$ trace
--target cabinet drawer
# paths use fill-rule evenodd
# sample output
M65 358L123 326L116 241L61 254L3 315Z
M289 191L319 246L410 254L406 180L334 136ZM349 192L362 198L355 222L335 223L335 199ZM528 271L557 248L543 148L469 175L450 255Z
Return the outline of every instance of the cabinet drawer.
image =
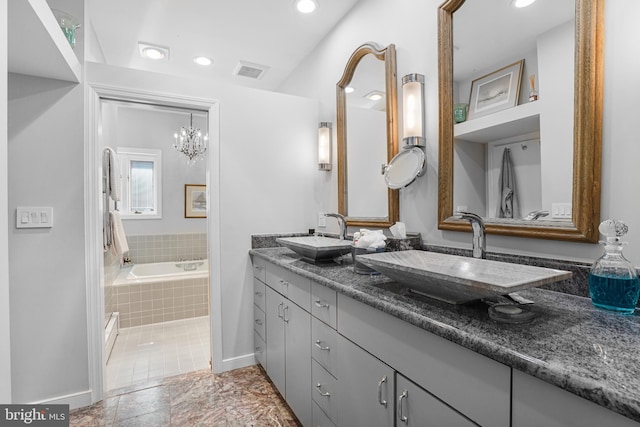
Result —
M335 425L317 404L316 402L313 402L312 413L312 427L335 427Z
M254 303L254 331L258 334L264 339L266 338L266 320L265 313L258 307Z
M272 264L268 264L266 272L266 284L298 305L306 311L310 313L310 293L311 283L309 279L300 276L279 266Z
M316 318L312 318L312 357L331 374L337 378L337 331L331 328Z
M433 334L374 308L339 293L338 298L338 329L339 333L360 346L440 399L480 425L496 427L506 427L510 425L511 374L510 368L491 359Z
M318 405L331 421L335 423L337 419L337 409L338 405L337 392L337 380L320 365L316 361L312 360L312 399Z
M312 282L311 285L311 311L312 315L321 320L333 328L336 329L336 308L337 296L336 291L329 288L318 283Z
M265 342L262 338L258 333L254 331L254 355L257 363L259 363L266 371L266 346Z
M265 311L265 284L254 278L254 304L258 307L263 311Z
M267 262L262 259L255 257L253 259L253 277L263 282L266 282L266 263Z

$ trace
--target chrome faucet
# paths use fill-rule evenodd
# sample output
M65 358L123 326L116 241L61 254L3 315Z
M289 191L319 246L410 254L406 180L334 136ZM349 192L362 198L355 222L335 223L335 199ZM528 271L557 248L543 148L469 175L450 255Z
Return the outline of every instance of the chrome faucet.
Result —
M472 228L473 236L472 244L473 246L473 257L484 259L486 258L486 251L485 228L482 218L476 214L462 211L457 211L454 216L457 218L466 220L470 222Z
M340 240L346 240L347 236L347 229L346 220L344 216L338 213L325 213L325 217L333 217L337 219L339 224L340 230Z

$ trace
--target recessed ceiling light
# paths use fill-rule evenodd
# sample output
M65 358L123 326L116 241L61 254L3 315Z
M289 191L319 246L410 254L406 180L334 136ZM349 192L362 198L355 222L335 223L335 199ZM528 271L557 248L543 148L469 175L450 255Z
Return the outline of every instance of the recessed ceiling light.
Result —
M318 4L316 0L295 0L294 4L297 10L301 13L306 14L314 12L317 8Z
M528 6L534 3L536 1L534 0L513 0L512 3L513 6L517 8L523 8Z
M364 97L372 101L377 101L382 99L384 95L382 92L375 90L364 95Z
M193 59L193 61L197 64L203 66L207 66L211 65L213 61L209 58L204 56L198 56Z
M139 42L138 44L139 48L139 52L142 57L155 60L169 60L169 48L161 46L153 45L147 43Z

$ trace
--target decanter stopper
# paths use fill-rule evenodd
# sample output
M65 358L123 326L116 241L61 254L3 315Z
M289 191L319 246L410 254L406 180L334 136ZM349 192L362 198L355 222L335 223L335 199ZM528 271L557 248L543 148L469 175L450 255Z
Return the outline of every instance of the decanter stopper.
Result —
M599 226L599 231L606 239L606 243L612 243L619 242L621 237L628 233L628 226L622 221L614 219L608 219L601 222Z

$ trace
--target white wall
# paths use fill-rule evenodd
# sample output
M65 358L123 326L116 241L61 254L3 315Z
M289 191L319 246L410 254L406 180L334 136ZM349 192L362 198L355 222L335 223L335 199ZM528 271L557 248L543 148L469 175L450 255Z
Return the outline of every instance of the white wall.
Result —
M113 148L120 147L155 149L162 150L162 167L161 171L162 189L162 219L123 219L124 228L127 235L165 234L206 232L206 220L199 218L184 218L184 184L205 184L206 161L200 161L190 166L185 163L185 156L177 152L173 147L174 140L173 134L179 131L181 126L189 126L189 112L141 105L134 106L108 101L102 101L102 127L103 143ZM206 114L202 112L194 112L193 125L207 133Z
M0 402L11 403L11 346L6 344L10 343L10 317L9 278L8 233L8 201L7 146L7 101L8 97L7 90L7 78L3 77L0 81L0 171L5 171L0 174L0 342L5 343L0 349ZM7 76L8 71L7 56L7 43L8 39L7 28L7 0L0 0L0 76Z
M428 168L425 176L401 192L400 216L410 231L420 231L425 243L458 247L470 247L470 237L468 233L441 231L437 229L437 33L437 9L442 0L369 0L357 4L351 12L299 67L294 74L280 89L285 92L320 99L322 120L335 121L335 84L339 79L350 53L361 43L372 40L382 44L395 43L398 53L398 77L414 71L426 75L426 108ZM602 190L601 218L615 217L626 220L630 228L629 243L624 252L635 265L640 265L640 198L632 185L640 180L640 170L637 166L640 150L635 122L640 112L637 96L640 91L640 80L636 77L640 69L640 55L628 55L636 49L635 43L640 37L640 28L634 24L640 16L640 2L632 0L605 1L605 76ZM489 235L487 239L488 250L494 251L590 261L598 257L602 250L597 244L572 243ZM336 170L315 182L319 210L334 210L337 205Z
M314 177L317 173L316 152L318 117L316 100L244 88L217 85L213 82L181 79L163 75L113 67L95 63L86 63L88 83L97 83L177 96L195 97L220 100L220 169L210 172L220 176L220 236L210 236L210 240L217 239L221 249L222 336L225 367L253 363L252 304L253 275L248 254L251 234L299 231L304 231L314 219L312 186Z
M53 206L53 229L15 229L15 216L9 223L9 266L11 326L12 390L14 403L28 403L86 391L88 387L87 323L86 319L83 180L84 176L84 139L83 86L60 81L13 74L9 74L8 107L8 172L9 178L8 211L14 215L17 206Z

